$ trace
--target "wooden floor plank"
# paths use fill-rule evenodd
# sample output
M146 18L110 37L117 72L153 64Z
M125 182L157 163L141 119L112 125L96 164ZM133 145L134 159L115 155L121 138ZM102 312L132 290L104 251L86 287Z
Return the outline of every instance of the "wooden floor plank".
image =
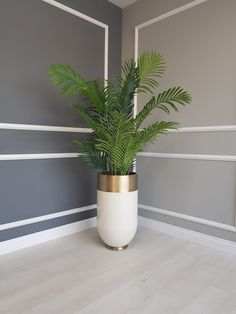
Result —
M236 314L236 257L205 247L151 230L140 228L135 239L131 244L128 249L122 252L115 252L107 250L98 238L96 229L89 230L0 257L0 314L10 314L78 313L85 314L137 314L141 313L172 314Z

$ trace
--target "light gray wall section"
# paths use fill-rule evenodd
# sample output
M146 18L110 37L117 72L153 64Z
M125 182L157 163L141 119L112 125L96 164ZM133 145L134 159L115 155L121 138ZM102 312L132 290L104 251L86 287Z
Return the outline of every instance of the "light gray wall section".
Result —
M189 90L193 98L193 103L185 108L181 108L180 113L167 115L159 111L154 112L144 126L159 119L179 121L184 126L235 125L236 121L236 101L235 76L236 64L235 59L236 49L235 34L236 22L235 18L236 4L235 0L208 0L208 1L188 10L151 25L139 31L139 51L151 50L160 51L164 56L167 62L167 72L161 82L159 91L178 85L182 86ZM140 157L137 162L139 177L140 203L167 210L231 225L235 225L235 207L236 171L234 162L225 162L167 159ZM221 132L217 133L188 133L170 134L161 138L154 144L150 144L145 147L145 151L168 153L236 155L235 144L235 132ZM124 10L123 25L123 58L134 56L134 27L139 24L191 1L141 0ZM236 234L222 230L142 210L141 214L148 217L194 230L236 241ZM148 97L138 97L138 111L145 103Z
M0 96L0 122L70 126L81 127L86 126L77 115L69 108L71 103L81 101L79 97L71 98L61 95L58 89L49 80L47 72L49 65L53 63L66 63L71 65L88 79L103 78L104 68L104 29L90 23L56 8L40 0L5 0L0 2L0 40L1 46L0 57L1 77ZM5 161L0 161L0 224L6 223L53 213L96 203L96 171L89 168L80 159L64 159ZM0 130L0 154L35 153L58 153L75 152L76 146L72 141L76 139L82 139L87 135L76 133ZM90 0L66 0L60 2L109 25L109 75L120 74L122 10L105 0L94 1ZM96 210L86 212L0 232L0 241L43 230L90 217L96 215Z
M170 153L195 154L211 154L222 155L220 154L229 155L236 155L236 146L233 145L236 136L236 132L204 132L200 133L170 133L165 136L160 136L154 144L147 144L145 147L145 151L155 152Z
M236 171L234 162L227 162L182 160L139 157L138 160L139 186L140 194L139 203L177 212L188 215L215 221L230 225L234 225L235 196L235 181Z
M209 1L144 28L139 33L139 39L140 43L139 48L140 53L145 50L152 50L161 52L165 57L167 64L167 69L166 74L161 81L160 90L166 89L172 86L180 85L190 91L193 99L192 103L187 108L181 109L180 113L176 113L169 115L159 112L151 116L146 122L151 122L157 119L170 119L181 122L182 126L220 125L235 124L236 120L236 99L235 78L236 64L235 60L236 50L236 46L234 30L236 26L235 12L236 10L236 2L233 0L227 0L223 2L219 0ZM140 108L143 99L140 96Z

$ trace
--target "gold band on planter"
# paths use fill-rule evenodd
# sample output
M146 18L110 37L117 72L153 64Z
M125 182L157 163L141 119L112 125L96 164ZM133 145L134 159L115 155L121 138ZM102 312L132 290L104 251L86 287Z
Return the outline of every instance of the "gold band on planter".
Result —
M98 173L97 180L97 189L101 191L108 192L129 192L136 191L137 189L137 174L133 173L129 175L107 175Z

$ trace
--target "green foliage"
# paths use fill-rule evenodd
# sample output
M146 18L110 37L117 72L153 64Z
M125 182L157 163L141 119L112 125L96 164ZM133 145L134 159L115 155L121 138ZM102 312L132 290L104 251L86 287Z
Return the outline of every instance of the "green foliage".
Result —
M132 60L127 60L122 67L123 75L104 84L101 80L87 81L79 74L74 71L69 65L52 65L49 69L49 75L54 84L61 87L61 92L70 96L80 93L84 97L88 98L91 104L87 107L79 104L74 104L73 107L87 123L93 132L88 138L81 143L77 141L78 152L80 157L89 165L100 170L104 173L108 173L114 175L127 175L132 171L134 164L134 160L137 154L143 147L146 143L155 141L161 135L167 133L169 129L173 129L178 127L178 123L171 121L158 121L140 130L141 125L154 109L160 109L167 113L172 109L178 112L178 104L183 106L191 102L191 97L189 93L180 87L174 87L153 96L154 90L159 86L158 79L165 73L165 62L162 56L155 52L145 52L140 57L136 63ZM133 102L134 96L138 93L142 93L151 94L151 98L143 107L136 117L132 116L133 108Z

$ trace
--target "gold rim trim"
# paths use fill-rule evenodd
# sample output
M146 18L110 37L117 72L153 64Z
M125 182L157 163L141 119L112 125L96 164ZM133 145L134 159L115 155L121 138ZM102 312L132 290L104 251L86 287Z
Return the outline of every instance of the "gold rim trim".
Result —
M129 246L127 245L120 247L113 247L106 244L105 243L105 247L108 249L115 251L122 251L124 250Z
M108 192L129 192L136 191L137 189L137 174L133 173L129 175L109 175L98 173L97 178L97 189L101 191Z

